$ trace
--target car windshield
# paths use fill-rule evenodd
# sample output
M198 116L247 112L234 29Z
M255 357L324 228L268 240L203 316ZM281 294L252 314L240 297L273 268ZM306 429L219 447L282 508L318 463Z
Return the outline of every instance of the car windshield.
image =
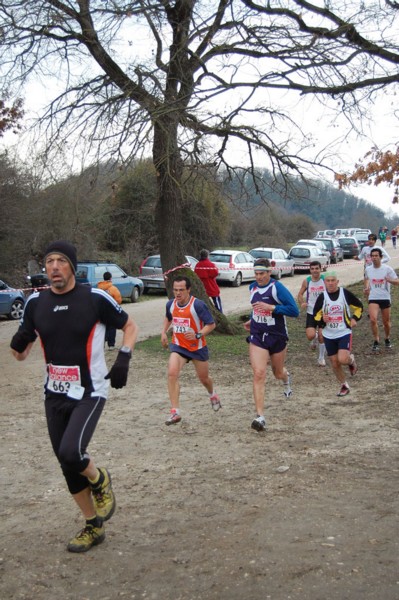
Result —
M251 255L255 258L265 258L269 259L272 258L272 253L271 251L261 250L253 250L255 251L251 251Z
M211 253L210 256L210 260L214 262L225 263L229 263L231 258L231 255L225 254L215 254Z
M310 256L310 252L308 249L304 248L296 248L291 250L290 255L295 257L298 258L306 258Z
M354 238L341 238L338 240L341 246L349 246L355 244L356 242Z

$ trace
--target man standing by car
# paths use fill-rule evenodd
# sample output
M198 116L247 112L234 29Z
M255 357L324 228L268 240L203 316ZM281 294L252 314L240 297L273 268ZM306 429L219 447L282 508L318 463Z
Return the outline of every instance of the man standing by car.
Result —
M209 260L209 251L203 248L200 252L200 257L199 261L195 266L194 271L201 280L207 294L212 300L217 310L222 313L222 305L220 295L220 289L216 281L219 271L215 264Z
M46 372L44 388L47 425L53 449L59 461L70 492L86 521L85 526L69 543L67 549L71 552L84 552L103 541L105 537L103 522L111 517L115 509L115 499L112 489L110 472L105 468L97 468L87 449L105 404L110 380L111 386L118 389L126 385L131 356L137 336L138 330L134 322L105 292L76 282L75 275L77 267L76 249L69 241L59 240L50 244L45 253L45 266L51 289L33 293L27 301L22 322L11 342L12 353L19 362L26 359L35 340L39 336L46 363ZM123 330L123 344L114 364L108 373L104 355L104 337L107 324Z
M377 239L377 235L372 233L368 235L368 245L363 247L358 257L353 257L357 260L364 260L364 268L372 264L371 258L370 254L372 250L376 245ZM390 257L384 248L381 248L382 254L382 262L385 263L389 261Z
M364 277L365 285L364 291L369 303L368 310L372 332L374 339L372 349L374 353L380 353L380 344L378 322L378 314L380 309L385 336L385 348L389 349L392 347L390 339L391 325L391 305L390 284L399 285L399 280L395 271L388 265L382 265L382 248L373 248L371 251L371 258L372 264L366 268Z
M325 272L324 281L326 290L317 297L313 313L315 321L323 328L323 333L327 354L330 359L333 370L341 386L337 396L347 396L351 391L346 379L343 366L347 365L352 376L356 375L357 367L352 351L352 330L360 319L363 311L363 304L354 294L345 288L338 286L339 282L335 271Z
M303 280L302 285L297 296L298 303L301 309L306 308L307 313L306 318L305 330L307 338L311 343L312 350L315 348L318 340L319 346L319 350L318 365L323 367L326 366L325 357L325 346L321 327L315 322L313 314L313 308L318 297L325 289L324 276L321 272L321 265L319 261L312 261L309 266L310 268L310 275ZM304 302L303 295L306 291L306 299Z
M112 274L107 270L103 275L103 281L100 281L97 285L98 288L106 291L120 306L122 303L122 297L120 292L117 287L112 284ZM105 336L105 343L107 343L109 350L115 350L116 334L116 328L112 326L107 326Z
M168 301L166 307L166 313L161 334L161 344L165 349L169 344L170 353L168 368L168 391L171 404L170 414L165 423L169 425L175 424L181 421L179 398L180 390L179 378L183 367L192 360L198 378L202 385L207 389L211 405L214 411L218 411L221 407L220 399L214 389L213 382L209 374L209 353L205 338L216 326L210 311L204 302L191 295L191 281L188 277L177 276L173 282L173 290L174 298ZM168 344L167 333L170 328L173 332L171 343Z

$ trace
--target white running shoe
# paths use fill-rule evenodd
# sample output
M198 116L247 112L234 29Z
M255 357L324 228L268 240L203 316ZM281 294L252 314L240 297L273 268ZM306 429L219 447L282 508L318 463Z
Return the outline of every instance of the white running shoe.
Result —
M285 384L284 382L284 387L283 392L285 397L287 398L292 396L293 392L291 386L291 377L288 373L288 380Z
M265 430L266 426L265 418L262 416L258 416L252 421L251 426L251 428L254 429L259 432Z
M324 358L322 359L319 358L318 361L318 365L322 367L325 367L326 366L326 362Z
M213 393L210 397L210 399L211 405L214 411L217 411L222 407L221 402L219 396L215 393Z

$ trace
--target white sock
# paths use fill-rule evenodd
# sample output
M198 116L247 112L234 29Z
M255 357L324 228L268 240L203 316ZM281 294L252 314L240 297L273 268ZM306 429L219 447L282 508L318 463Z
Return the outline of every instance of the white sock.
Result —
M324 359L325 351L325 344L323 343L319 343L319 359L322 360Z

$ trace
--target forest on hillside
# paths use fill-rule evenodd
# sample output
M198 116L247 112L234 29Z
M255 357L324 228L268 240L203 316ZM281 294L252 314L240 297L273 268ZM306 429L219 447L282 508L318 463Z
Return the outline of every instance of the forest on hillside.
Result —
M135 161L126 169L117 164L98 164L59 180L43 181L38 174L12 162L5 152L0 157L1 252L0 257L0 277L18 285L26 275L28 260L35 259L40 262L46 245L53 239L64 238L75 242L81 259L111 259L118 262L128 273L135 274L144 257L159 250L155 222L155 209L157 190L154 168L150 160ZM357 226L377 230L381 224L393 225L378 208L338 188L318 180L307 182L293 178L277 179L266 170L258 170L256 183L238 168L232 173L205 170L194 175L187 168L183 181L183 230L185 249L188 254L197 255L200 248L233 247L250 248L260 244L287 248L300 237L313 237L318 229Z

